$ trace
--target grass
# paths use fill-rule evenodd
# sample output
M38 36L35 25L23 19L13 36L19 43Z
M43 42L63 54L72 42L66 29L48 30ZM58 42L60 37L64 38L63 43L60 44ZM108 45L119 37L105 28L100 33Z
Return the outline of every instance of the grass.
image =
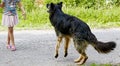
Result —
M96 64L94 63L89 66L113 66L110 64Z
M119 16L120 12L119 13L120 9L119 7L115 7L107 9L100 9L96 10L92 8L88 9L83 8L79 7L67 7L63 5L63 11L68 14L75 16L87 23L91 28L116 28L120 27L120 14ZM49 14L47 12L47 8L45 6L44 4L44 6L40 8L41 7L36 7L32 9L29 11L27 11L27 19L25 20L24 21L20 11L18 11L19 19L19 23L16 27L16 29L50 29L54 27L51 26L48 16L49 18ZM4 26L3 28L0 24L0 30L4 30ZM2 18L0 15L0 22ZM3 14L1 13L0 13L1 16Z
M120 27L120 7L115 7L107 9L100 9L96 10L92 8L88 9L83 8L79 7L69 7L63 6L63 11L68 14L75 16L86 22L91 28L116 28ZM44 6L40 8L38 7L36 7L32 9L25 9L28 10L27 13L27 19L25 20L24 21L20 11L18 11L19 19L20 22L19 23L15 28L17 30L25 29L29 30L34 29L53 29L53 27L51 26L48 16L50 15L47 12L47 10L45 6L44 4ZM89 66L113 66L110 64L97 64L93 63ZM2 26L1 25L0 23L0 30L7 30L7 28ZM1 14L0 12L0 15L3 15L2 14L2 10L0 10ZM0 22L2 18L2 16L1 16L0 17ZM26 1L28 0L23 0ZM84 64L83 66L85 66Z
M111 64L97 64L93 63L88 66L112 66ZM86 66L88 65L80 65L82 66Z

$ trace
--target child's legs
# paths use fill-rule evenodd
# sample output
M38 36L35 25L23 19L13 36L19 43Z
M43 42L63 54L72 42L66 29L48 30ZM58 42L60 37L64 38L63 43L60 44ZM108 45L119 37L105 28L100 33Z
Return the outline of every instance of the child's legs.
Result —
M10 38L9 31L8 29L8 34L7 41L7 45L10 45Z
M9 42L8 40L9 43L11 39L12 46L15 46L14 41L14 36L13 31L13 27L8 27L8 38Z

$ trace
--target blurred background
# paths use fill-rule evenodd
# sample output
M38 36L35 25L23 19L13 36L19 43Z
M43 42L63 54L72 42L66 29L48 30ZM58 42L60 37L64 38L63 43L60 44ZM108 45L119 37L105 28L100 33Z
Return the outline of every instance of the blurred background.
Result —
M49 14L47 12L46 4L49 3L54 2L52 3L63 2L63 8L62 8L65 13L75 16L87 23L91 28L116 28L120 27L120 0L21 0L27 13L27 18L28 19L24 20L21 12L19 8L18 7L19 21L20 21L18 25L17 25L15 29L51 29L53 28L50 23L49 18ZM0 8L0 23L1 23L1 22L3 10L4 9ZM6 28L2 26L1 25L1 24L0 25L0 30L5 30Z

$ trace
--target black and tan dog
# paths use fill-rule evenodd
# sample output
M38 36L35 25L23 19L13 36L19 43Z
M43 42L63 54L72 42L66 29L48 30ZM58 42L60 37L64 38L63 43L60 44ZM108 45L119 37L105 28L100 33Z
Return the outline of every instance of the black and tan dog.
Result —
M68 53L67 51L70 39L71 38L73 38L74 44L74 45L76 49L80 54L80 57L76 60L74 61L77 63L81 64L85 63L85 62L88 58L85 52L85 50L89 43L90 44L96 49L94 50L96 50L100 53L107 53L114 49L116 47L116 43L114 42L106 42L106 43L98 41L94 34L91 31L89 27L86 23L79 19L73 16L71 16L67 14L65 14L62 10L62 2L55 4L53 3L47 4L47 6L49 14L49 18L51 22L52 26L54 26L55 31L58 38L57 40L56 51L55 58L59 57L58 56L58 52L60 45L61 42L64 37L66 42L65 43L64 50L65 54L64 56L66 57Z

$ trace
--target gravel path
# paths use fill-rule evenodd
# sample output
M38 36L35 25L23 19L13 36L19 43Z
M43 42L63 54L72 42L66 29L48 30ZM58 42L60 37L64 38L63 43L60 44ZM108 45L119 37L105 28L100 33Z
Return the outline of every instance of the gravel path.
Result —
M24 30L20 31L15 31L15 41L17 49L18 50L13 52L5 48L7 47L5 47L6 41L5 43L7 36L7 32L0 31L0 66L78 66L72 61L77 58L78 58L79 55L75 49L73 45L73 42L71 41L68 51L69 54L68 55L65 59L64 57L63 46L65 44L61 44L60 50L59 52L59 56L56 60L54 57L55 48L56 42L56 36L54 30ZM117 46L115 50L108 54L98 54L98 52L94 50L95 49L91 46L88 46L86 52L89 58L85 64L86 65L88 66L93 63L100 64L105 64L109 63L118 66L120 66L120 30L119 28L117 29L104 29L92 30L92 31L100 41L115 41L117 44Z

